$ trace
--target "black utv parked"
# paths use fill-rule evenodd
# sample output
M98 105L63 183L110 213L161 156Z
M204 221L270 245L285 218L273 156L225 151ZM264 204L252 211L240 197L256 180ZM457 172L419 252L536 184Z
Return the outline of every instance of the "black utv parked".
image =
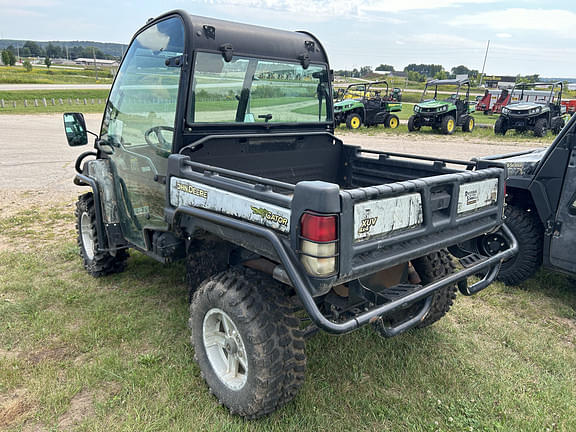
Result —
M306 365L305 338L319 329L339 335L369 324L382 336L392 337L412 328L423 328L442 318L451 307L457 288L468 296L488 286L495 277L502 260L512 257L518 249L512 237L504 236L511 247L490 255L474 253L458 246L498 230L503 221L505 164L491 161L460 161L374 151L346 145L334 135L332 81L327 55L320 41L309 33L282 31L190 15L176 10L148 22L133 38L114 81L94 150L78 157L75 183L91 190L79 198L76 214L80 250L86 270L96 277L124 270L130 248L164 263L185 258L191 299L189 323L196 360L212 393L233 413L252 419L270 413L294 398L304 380ZM85 124L81 113L64 114L65 129L70 145L87 144ZM459 252L466 265L457 272L447 248ZM480 273L484 276L469 286L466 278Z
M496 160L506 163L508 170L507 188L506 225L514 234L519 244L519 254L503 263L498 278L508 284L515 285L529 278L542 266L572 275L576 275L576 116L572 118L549 148L531 150L505 155L498 155L483 159ZM498 250L498 236L492 242L493 251Z
M513 129L518 132L533 131L535 136L544 137L550 129L555 134L559 133L565 124L563 116L565 109L561 103L562 99L563 82L555 83L524 83L516 84L511 93L511 102L503 108L500 116L495 123L494 128L495 134L505 135L507 131ZM539 87L550 87L547 91L535 89Z

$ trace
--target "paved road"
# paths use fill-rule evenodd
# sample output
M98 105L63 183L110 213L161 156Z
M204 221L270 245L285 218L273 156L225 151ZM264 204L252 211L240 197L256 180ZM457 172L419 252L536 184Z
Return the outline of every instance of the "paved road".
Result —
M71 148L67 146L60 113L45 115L0 115L0 192L33 191L41 191L51 193L73 193L79 190L72 182L74 174L74 163L77 156L84 151L91 150L91 146ZM527 148L540 146L529 141L515 142L507 141L505 145L471 136L462 137L456 136L438 136L411 134L403 135L390 135L386 134L371 136L354 133L340 134L345 143L373 149L461 159L467 159L478 156L516 151ZM101 114L86 114L88 130L99 131Z
M111 84L0 84L0 91L34 90L84 90L107 89L111 89Z
M0 115L0 190L47 190L63 192L77 190L72 181L75 172L74 163L77 156L83 152L92 149L87 146L71 148L67 146L61 113L47 115ZM87 128L93 131L99 131L101 114L86 114Z

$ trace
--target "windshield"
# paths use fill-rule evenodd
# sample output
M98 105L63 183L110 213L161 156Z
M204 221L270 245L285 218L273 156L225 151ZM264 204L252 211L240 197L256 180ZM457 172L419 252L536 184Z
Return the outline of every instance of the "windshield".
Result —
M326 106L330 99L327 68L323 65L310 65L306 70L298 63L293 63L246 57L233 57L230 62L225 62L221 54L197 52L194 66L194 72L188 112L188 123L275 123L330 122L332 118L332 108Z
M546 103L554 102L555 98L554 91L554 86L550 85L550 86L531 84L519 84L514 87L512 91L510 104L525 103L548 104ZM555 97L560 98L560 92Z

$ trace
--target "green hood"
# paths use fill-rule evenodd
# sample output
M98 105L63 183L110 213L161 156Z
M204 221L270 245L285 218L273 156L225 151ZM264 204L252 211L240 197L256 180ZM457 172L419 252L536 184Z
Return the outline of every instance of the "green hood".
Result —
M345 110L353 108L360 106L363 106L361 102L361 101L354 99L347 99L335 103L334 105L334 109L337 110Z
M416 104L422 108L429 108L427 109L435 108L433 109L439 108L446 105L449 105L449 103L445 101L430 100L428 101L423 102Z

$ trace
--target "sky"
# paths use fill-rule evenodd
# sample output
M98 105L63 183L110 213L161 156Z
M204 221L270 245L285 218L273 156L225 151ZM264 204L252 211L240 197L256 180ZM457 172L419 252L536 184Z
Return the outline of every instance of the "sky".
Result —
M133 33L150 18L172 9L183 9L192 14L290 30L306 30L316 35L327 49L332 68L338 69L391 64L398 70L411 63L428 63L441 64L448 70L461 64L481 71L488 40L490 44L485 73L498 75L537 74L544 77L576 78L576 0L543 1L538 0L166 0L161 2L149 0L130 1L120 0L77 1L63 0L0 0L0 38L44 40L87 40L128 43Z

